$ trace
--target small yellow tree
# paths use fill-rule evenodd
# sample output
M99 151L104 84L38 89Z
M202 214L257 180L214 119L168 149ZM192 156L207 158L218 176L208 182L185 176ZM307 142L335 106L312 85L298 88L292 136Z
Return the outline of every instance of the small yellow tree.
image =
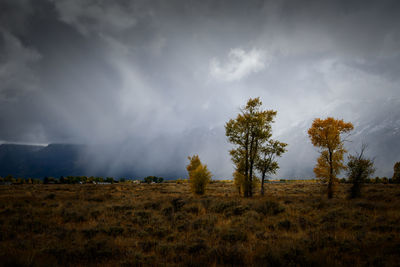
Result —
M353 129L353 125L349 122L347 123L342 120L339 120L329 117L323 120L318 118L314 120L312 125L308 132L310 138L313 145L320 148L320 156L314 169L315 176L321 179L328 184L327 190L328 198L333 198L334 185L337 180L336 176L346 167L343 164L343 156L346 151L340 134L347 133Z
M189 181L192 192L201 195L205 193L206 186L211 180L211 176L212 178L211 172L208 170L207 165L203 165L200 160L198 156L199 155L195 155L191 157L189 156L188 158L190 162L187 166L186 168L189 174Z

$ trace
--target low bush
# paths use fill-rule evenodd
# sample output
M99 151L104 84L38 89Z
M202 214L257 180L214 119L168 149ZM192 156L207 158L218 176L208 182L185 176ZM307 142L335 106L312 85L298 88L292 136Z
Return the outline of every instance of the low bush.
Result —
M285 208L275 201L265 200L266 201L262 201L254 203L254 210L264 215L276 215L285 211Z

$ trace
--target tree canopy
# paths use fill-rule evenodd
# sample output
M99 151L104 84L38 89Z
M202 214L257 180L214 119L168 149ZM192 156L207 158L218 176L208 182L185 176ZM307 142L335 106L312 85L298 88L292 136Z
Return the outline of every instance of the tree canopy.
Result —
M347 173L349 180L352 184L350 191L350 197L352 198L359 197L361 193L361 188L363 184L375 171L373 164L373 160L369 159L365 157L364 153L367 147L367 146L363 144L359 153L357 153L348 157L347 169Z
M188 172L189 176L189 182L193 193L201 195L205 193L206 185L211 181L211 177L212 177L211 173L208 169L207 165L203 165L200 160L198 155L195 155L191 157L189 156L188 158L190 162L189 163L186 168Z
M317 178L319 178L328 183L327 193L329 198L333 198L333 188L337 179L336 177L345 167L343 164L343 155L347 152L344 147L344 141L342 138L342 134L351 132L354 124L329 117L325 119L316 118L313 122L311 128L307 131L313 145L320 148L320 156L314 169L314 172Z
M394 183L400 183L400 162L396 162L394 166L394 173L392 179Z
M261 195L264 195L264 183L266 176L272 174L276 174L276 172L279 168L278 162L276 161L276 157L280 157L286 151L285 147L286 149L287 144L276 140L270 139L264 143L260 146L259 153L256 163L256 168L261 174Z
M273 110L262 110L262 101L258 97L253 99L249 99L245 107L241 109L236 118L228 121L225 126L227 140L235 146L230 152L235 168L235 172L234 176L243 182L243 186L239 187L243 189L243 193L245 197L252 197L254 186L256 165L259 159L264 158L259 156L264 146L267 150L267 144L271 137L271 124L277 112Z

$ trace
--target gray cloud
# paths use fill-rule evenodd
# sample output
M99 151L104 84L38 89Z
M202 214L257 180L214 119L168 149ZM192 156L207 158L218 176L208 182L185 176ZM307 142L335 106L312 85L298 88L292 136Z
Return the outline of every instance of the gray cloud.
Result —
M133 14L132 14L134 10L131 9L131 5L122 1L113 2L107 1L95 1L91 0L77 1L64 1L55 1L54 3L60 14L60 19L65 22L74 26L84 35L96 34L103 35L101 34L117 33L122 32L136 25L136 20Z
M37 89L38 80L35 74L34 66L36 61L40 60L40 55L35 51L28 48L24 47L16 37L7 32L3 31L0 36L2 44L2 56L0 60L1 64L0 73L0 78L2 82L2 86L0 88L0 97L5 101L14 101L28 91Z
M102 166L109 174L128 173L133 167L144 175L169 173L183 175L187 156L196 152L208 164L216 177L231 177L232 167L228 153L229 146L224 137L224 123L235 115L249 97L261 96L266 108L279 110L274 129L274 136L289 143L289 151L282 159L279 177L311 177L316 153L307 138L306 131L314 117L336 116L356 124L355 141L349 145L349 151L356 147L356 140L367 140L380 146L371 146L370 153L377 157L378 175L389 175L400 145L397 140L399 85L400 57L399 4L395 1L232 1L73 1L26 1L5 1L1 4L0 73L0 140L12 142L107 144L107 149L88 151L89 168L94 171Z

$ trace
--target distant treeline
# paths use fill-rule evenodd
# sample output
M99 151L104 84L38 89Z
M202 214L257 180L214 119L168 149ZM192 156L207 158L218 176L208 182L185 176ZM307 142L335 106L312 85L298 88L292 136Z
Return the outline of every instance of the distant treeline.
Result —
M82 176L65 176L67 177L61 176L60 178L48 177L44 177L43 179L25 178L14 178L11 174L6 177L0 177L0 184L92 184L105 183L109 184L118 183L128 182L145 183L160 183L164 181L164 178L160 177L152 176L148 176L140 180L129 180L125 178L116 179L112 177L105 177L107 178L100 177L96 177L90 176L92 177Z
M392 178L382 177L376 177L374 178L366 178L364 181L364 183L369 184L376 184L380 183L387 184L396 184L400 183L400 181ZM350 179L342 178L338 180L341 182L339 183L350 183L352 182L348 180Z
M400 180L392 179L394 178L380 177L377 177L373 178L366 178L364 183L369 184L396 184L400 183ZM296 182L300 181L309 182L320 182L320 179L280 179L278 180L267 180L266 183L277 183ZM339 177L338 182L343 183L351 183L351 181L347 178L340 178Z
M7 177L0 177L0 184L93 184L104 183L108 184L119 183L160 183L165 182L165 179L162 177L152 176L148 176L140 180L136 179L128 179L124 178L116 179L112 177L105 177L107 178L100 177L74 176L70 176L57 178L51 177L44 177L43 179L25 178L15 178L9 174ZM374 178L369 178L365 180L365 183L370 184L395 184L400 182L400 181L385 177L376 177ZM286 183L302 181L305 182L320 182L319 179L281 179L277 180L265 180L265 183ZM187 179L181 179L166 181L170 182L182 183L187 182ZM341 183L351 183L347 178L341 178L337 180ZM232 180L215 180L212 182L232 182Z

